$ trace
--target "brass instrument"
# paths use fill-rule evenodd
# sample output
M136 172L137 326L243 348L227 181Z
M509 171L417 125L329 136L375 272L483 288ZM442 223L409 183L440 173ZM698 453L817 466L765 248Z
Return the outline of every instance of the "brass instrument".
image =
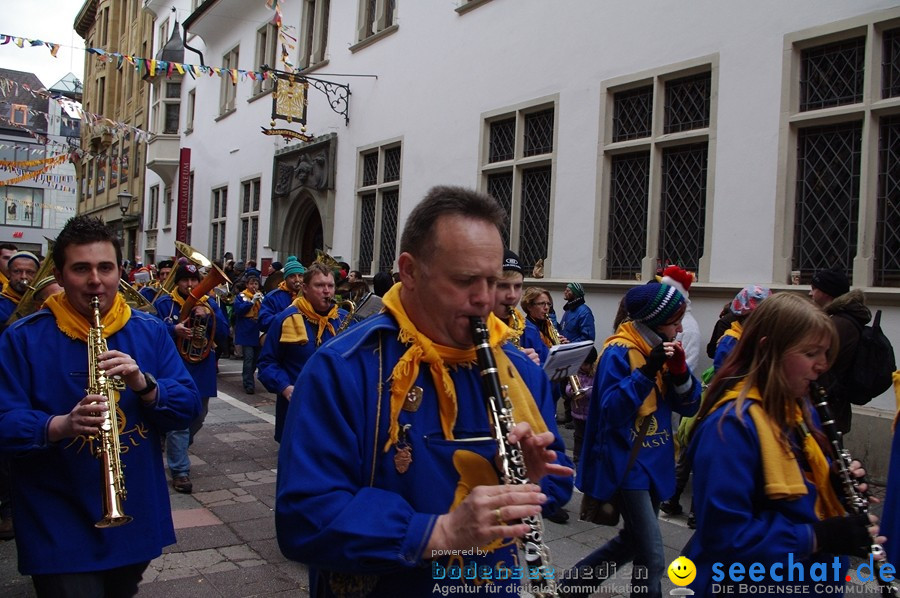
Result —
M487 326L481 318L475 317L470 319L475 350L494 438L498 446L498 459L504 484L510 485L515 484L522 485L529 484L524 455L519 444L510 444L508 436L515 424L512 413L513 407L506 387L501 385L496 363L490 346ZM550 561L549 550L543 542L543 524L540 513L520 519L531 528L523 538L516 540L523 555L527 574L522 576L530 593L537 598L557 596L556 581Z
M577 375L572 375L568 377L569 386L571 386L573 393L573 399L581 398L588 393L581 385ZM545 321L547 322L548 334L550 336L551 342L555 345L561 344L559 335L552 322L549 318Z
M223 283L231 283L221 268L214 264L210 263L212 269L197 286L192 289L181 308L178 322L183 323L190 319L191 337L180 341L177 346L179 352L184 360L190 363L199 363L205 359L213 347L216 328L215 314L209 306L203 304L197 305L199 301L213 289ZM194 314L195 308L207 312L203 314Z
M357 308L356 304L352 301L348 299L339 302L335 302L338 308L343 308L348 312L347 315L338 328L335 333L335 336L346 330L354 316Z
M866 480L853 477L850 471L850 466L853 460L849 451L843 447L842 434L837 428L828 400L826 390L815 382L810 382L810 394L820 419L823 430L832 446L849 512L855 515L868 515L868 494L861 491L859 487ZM883 567L890 566L884 547L877 543L873 538L869 550L872 556L873 569L872 574L880 586L880 595L900 597L900 589L896 581L886 581L881 572Z
M104 414L104 422L100 427L98 456L102 462L103 488L103 518L94 525L98 528L117 527L132 521L132 517L124 514L121 503L126 497L123 469L120 457L119 426L117 415L119 391L124 389L125 385L121 378L108 378L103 370L99 368L99 355L108 350L107 343L102 334L103 327L99 307L99 297L95 296L90 300L93 311L93 321L88 334L88 365L89 387L85 390L89 394L106 396L108 403L108 409Z
M119 291L123 296L127 304L133 309L147 313L152 315L156 315L157 311L153 305L131 285L123 279L119 280Z
M44 258L31 284L20 300L15 310L9 317L5 323L7 327L20 319L35 312L40 307L35 299L35 295L49 284L55 282L55 278L52 274L54 264L52 256L52 251Z
M185 243L175 240L176 253L186 258L197 266L209 268L213 263L197 250ZM165 280L160 283L160 286L152 302L154 302L165 293L171 293L175 286L175 274L178 266L177 259ZM224 280L228 280L226 276Z

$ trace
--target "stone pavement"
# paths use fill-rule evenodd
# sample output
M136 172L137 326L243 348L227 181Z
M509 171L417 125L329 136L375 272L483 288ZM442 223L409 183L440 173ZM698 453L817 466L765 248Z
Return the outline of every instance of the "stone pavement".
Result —
M274 398L258 384L256 395L244 395L240 378L240 361L223 359L220 363L219 397L210 400L210 411L205 424L191 448L193 495L182 495L169 489L178 543L166 548L163 555L152 562L144 576L139 595L145 597L176 598L184 597L239 598L258 596L309 596L306 566L286 560L278 548L275 536L274 515L277 445L272 438L274 423ZM545 520L545 533L553 564L559 568L567 568L617 533L617 528L599 527L576 520L581 496L576 492L567 508L572 518L563 526ZM14 541L0 543L0 596L7 598L34 597L30 579L17 573ZM690 536L685 516L670 518L660 518L667 563L675 559ZM598 596L626 596L631 569L629 565L607 582ZM573 431L561 428L567 445L571 446ZM675 587L664 577L663 595ZM686 507L690 504L690 496L684 496L681 503Z

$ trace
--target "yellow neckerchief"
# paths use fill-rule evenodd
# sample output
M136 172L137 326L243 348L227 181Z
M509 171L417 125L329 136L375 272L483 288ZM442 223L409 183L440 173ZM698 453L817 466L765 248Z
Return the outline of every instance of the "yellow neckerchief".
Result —
M43 305L53 313L58 329L71 339L86 341L91 324L84 316L76 311L67 298L65 291L61 291L47 298ZM102 338L107 338L124 327L131 315L131 309L120 294L116 293L112 306L101 319L102 331Z
M742 323L738 321L733 321L729 329L724 332L722 336L728 336L733 337L738 340L741 338L743 329L742 327Z
M179 307L179 311L184 305L187 298L181 297L180 293L175 289L169 294L172 296L173 300ZM196 300L195 305L206 304L209 296L204 296Z
M401 283L395 283L382 299L385 310L394 317L399 327L398 340L409 347L394 367L391 376L391 416L389 428L389 439L384 448L385 452L398 441L399 429L398 418L408 392L416 381L421 363L428 363L436 391L442 428L445 439L452 440L458 411L455 388L447 367L470 366L476 362L474 346L468 349L457 349L436 344L417 330L409 318L400 299ZM528 421L536 434L546 431L547 427L530 391L520 378L514 366L500 347L510 338L511 330L491 312L488 317L489 341L496 363L501 384L507 386L513 406L513 413L519 421Z
M290 294L293 300L298 294L296 293L289 288L286 281L283 281L278 284L277 288Z
M321 345L323 332L328 329L334 337L335 330L330 320L339 317L337 305L335 304L326 315L319 315L304 296L299 296L290 304L300 312L285 318L282 324L280 342L287 344L306 344L308 340L305 323L305 319L317 327L316 346Z
M600 353L601 357L607 346L620 346L628 349L628 356L630 365L633 371L646 363L646 357L651 352L653 348L640 332L632 320L621 324L614 334L605 341ZM655 412L657 407L657 394L663 387L663 370L661 369L656 375L654 388L643 401L638 411L638 416L643 417Z
M20 301L21 297L11 286L8 280L2 284L2 291L0 291L0 295L9 299L17 305Z
M246 318L257 319L260 308L260 302L255 302L251 307L247 313L244 317ZM246 289L240 293L247 301L252 301L254 295L255 294Z
M815 512L820 519L843 515L845 511L837 497L830 481L830 468L820 446L806 428L801 407L797 404L793 408L792 416L802 434L802 449L810 469L808 474L802 471L793 452L780 436L775 424L762 407L762 398L756 386L744 392L744 381L741 380L723 394L710 411L710 414L743 393L745 399L754 401L748 410L755 427L760 444L760 451L766 496L773 500L792 500L809 493L803 479L804 474L817 490Z

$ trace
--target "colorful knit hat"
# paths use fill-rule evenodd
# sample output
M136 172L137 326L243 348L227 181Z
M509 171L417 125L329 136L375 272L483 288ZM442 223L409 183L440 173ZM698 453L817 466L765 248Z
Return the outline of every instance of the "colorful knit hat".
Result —
M282 269L284 278L286 278L291 275L296 274L302 275L306 272L306 268L299 262L295 256L289 256L286 261Z
M685 298L675 287L665 284L653 282L634 287L627 292L625 298L625 307L631 319L643 323L652 329L664 324L679 312L685 304Z
M733 314L737 316L743 316L752 312L759 304L763 300L771 296L772 292L769 288L756 285L752 285L744 288L737 294L732 302L730 309Z
M583 298L584 296L584 290L581 284L576 282L569 282L566 288L572 292L576 297Z
M850 291L850 283L845 273L836 269L826 269L817 271L813 276L811 282L811 286L818 289L832 297L837 297Z
M502 270L505 271L512 271L520 273L518 274L523 274L523 272L518 255L509 249L505 249Z
M689 298L689 292L691 285L694 281L694 274L676 265L670 265L663 270L663 275L660 282L675 287L686 299Z

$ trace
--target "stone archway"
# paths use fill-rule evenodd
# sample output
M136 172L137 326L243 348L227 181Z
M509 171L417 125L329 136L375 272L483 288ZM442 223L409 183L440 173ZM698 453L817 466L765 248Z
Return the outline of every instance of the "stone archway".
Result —
M296 255L304 265L316 258L315 249L330 250L333 237L334 205L334 159L336 147L336 135L330 133L302 146L288 148L276 154L274 164L270 237L270 247L285 256Z

